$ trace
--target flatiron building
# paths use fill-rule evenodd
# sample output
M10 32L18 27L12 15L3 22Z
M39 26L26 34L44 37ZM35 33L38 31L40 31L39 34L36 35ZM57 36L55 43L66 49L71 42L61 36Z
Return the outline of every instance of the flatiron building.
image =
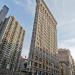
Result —
M30 49L29 58L28 67L30 72L32 72L32 75L59 75L58 72L59 74L58 60L56 56L57 52L58 54L57 45L57 31L56 27L57 23L52 14L48 8L45 2L43 1L45 0L36 0L36 5L37 3L36 7L36 11L35 16L33 29L31 42Z

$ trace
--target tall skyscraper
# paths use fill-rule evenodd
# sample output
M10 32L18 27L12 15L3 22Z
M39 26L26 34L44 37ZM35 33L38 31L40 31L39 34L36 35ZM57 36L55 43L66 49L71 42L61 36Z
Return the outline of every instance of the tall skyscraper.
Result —
M58 62L56 57L54 56L58 53L57 48L57 31L56 27L57 23L52 14L45 3L44 0L36 0L37 5L36 8L35 18L34 23L32 35L31 45L30 47L29 60L28 67L30 72L31 70L32 74L33 75L59 75L58 72Z
M18 21L16 21L15 17L11 16L7 18L6 18L4 22L3 21L0 33L0 68L5 68L6 70L6 68L11 70L15 70L17 67L18 62L21 52L24 38L25 31L23 29L20 25Z
M3 20L4 21L5 18L9 10L9 8L5 5L4 5L0 12L0 24Z

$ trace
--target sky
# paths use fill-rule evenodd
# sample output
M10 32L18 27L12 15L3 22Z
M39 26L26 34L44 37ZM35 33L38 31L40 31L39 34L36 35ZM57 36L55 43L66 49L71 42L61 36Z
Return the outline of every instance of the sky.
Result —
M75 53L74 55L75 51L75 0L44 0L46 3L48 7L52 13L55 18L57 22L57 40L58 48L63 48L70 49L72 55L75 60ZM9 8L9 12L7 16L7 17L10 16L15 16L18 21L19 21L21 25L25 30L25 35L22 51L22 56L24 57L26 56L27 58L29 53L31 40L32 34L32 32L34 20L35 12L36 4L36 0L0 0L0 9L1 9L3 5L7 5Z

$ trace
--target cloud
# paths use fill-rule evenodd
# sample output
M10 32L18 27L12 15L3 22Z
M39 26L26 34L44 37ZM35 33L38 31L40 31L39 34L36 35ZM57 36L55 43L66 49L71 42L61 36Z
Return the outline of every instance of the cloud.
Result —
M23 8L24 8L25 11L28 11L29 14L30 12L33 16L35 12L35 1L33 0L13 0L15 4L21 6Z
M63 19L59 26L64 25L68 25L69 23L69 25L73 23L75 23L75 18L73 19L65 21L64 19Z
M75 38L68 38L70 39L66 38L68 39L58 41L62 44L64 45L62 46L67 45L65 46L70 46L71 47L75 45Z
M20 4L23 2L20 0L13 0L15 4L21 5Z

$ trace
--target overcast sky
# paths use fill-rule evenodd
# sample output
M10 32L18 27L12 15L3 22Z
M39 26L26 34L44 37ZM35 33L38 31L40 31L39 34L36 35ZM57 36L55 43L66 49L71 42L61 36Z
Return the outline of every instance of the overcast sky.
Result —
M54 16L58 24L57 25L57 38L58 38L57 42L58 44L58 48L65 48L70 49L72 55L75 59L75 0L45 0L46 3L50 10ZM9 7L9 11L8 16L11 15L16 16L16 18L20 23L26 31L24 43L22 53L23 58L25 56L29 57L28 56L30 45L32 33L33 25L35 13L36 0L1 0L0 3L0 9L1 9L3 5L7 5Z

